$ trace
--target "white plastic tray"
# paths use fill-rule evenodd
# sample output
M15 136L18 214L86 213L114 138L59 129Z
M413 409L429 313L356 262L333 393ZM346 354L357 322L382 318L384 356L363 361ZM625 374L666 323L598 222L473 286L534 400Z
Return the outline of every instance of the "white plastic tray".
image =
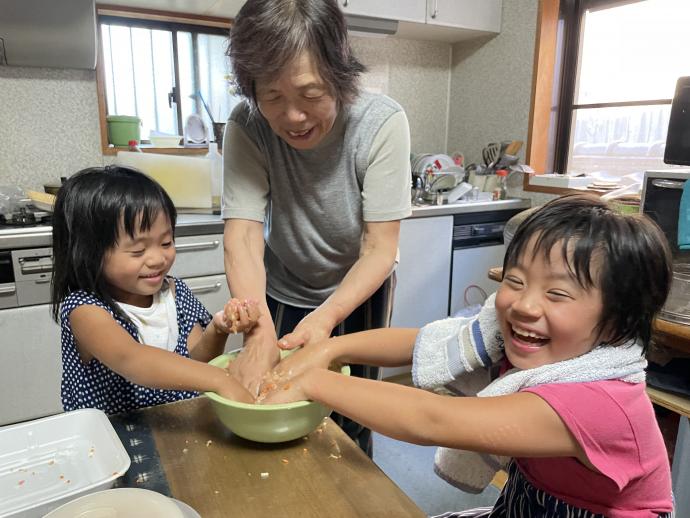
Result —
M62 504L79 496L111 487L116 479L127 471L131 461L107 417L102 411L94 409L83 409L0 428L0 517L27 518L40 517Z

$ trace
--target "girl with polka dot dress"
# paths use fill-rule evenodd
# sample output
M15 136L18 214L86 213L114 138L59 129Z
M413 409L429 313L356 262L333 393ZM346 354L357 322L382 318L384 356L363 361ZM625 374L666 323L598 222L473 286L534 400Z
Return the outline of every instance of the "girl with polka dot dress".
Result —
M185 282L167 275L175 259L174 233L177 213L170 198L160 185L142 173L125 167L108 166L104 168L89 168L75 174L61 186L55 203L53 221L53 250L52 315L61 326L62 364L61 396L64 409L97 408L109 414L195 397L198 392L213 391L229 399L252 403L253 397L225 370L206 363L223 352L229 331L249 332L259 316L255 302L231 300L223 309L212 316L193 294Z

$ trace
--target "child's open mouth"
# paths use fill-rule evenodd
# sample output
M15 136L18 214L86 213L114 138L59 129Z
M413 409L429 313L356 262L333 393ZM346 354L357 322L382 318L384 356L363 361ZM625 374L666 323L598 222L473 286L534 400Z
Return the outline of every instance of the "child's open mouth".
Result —
M518 342L520 345L524 345L530 347L541 347L549 341L548 337L540 335L531 331L517 327L511 325L512 336L513 340Z

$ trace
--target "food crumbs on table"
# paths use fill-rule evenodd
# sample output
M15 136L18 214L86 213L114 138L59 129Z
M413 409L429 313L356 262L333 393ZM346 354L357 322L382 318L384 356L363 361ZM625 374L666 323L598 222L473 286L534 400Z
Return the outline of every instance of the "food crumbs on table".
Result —
M217 490L216 491L215 489L214 494L218 494L221 492Z
M112 472L112 476L118 476L120 475L117 471L113 471L115 472Z
M182 451L183 455L184 454L188 453L188 448L184 448Z
M341 455L336 455L332 453L328 456L330 457L328 458L339 459L343 456Z
M49 465L53 465L55 462L54 460L50 460L48 463Z
M61 474L59 477L60 480L63 480L65 478L64 475Z
M260 476L262 480L263 479L267 479L269 477L269 473L267 472L262 472Z
M212 440L208 440L206 443L206 447L209 447L212 443L213 441Z
M308 453L308 448L303 448L303 453Z
M290 383L286 383L283 388L283 390L289 390L291 386L291 384Z
M66 482L67 484L71 483L71 481L69 478Z
M198 440L194 440L194 443L197 444L198 444Z
M20 480L18 483L19 486L22 486L25 482L25 480Z
M285 464L288 464L289 462L289 460L284 458L282 460L281 458L281 462Z

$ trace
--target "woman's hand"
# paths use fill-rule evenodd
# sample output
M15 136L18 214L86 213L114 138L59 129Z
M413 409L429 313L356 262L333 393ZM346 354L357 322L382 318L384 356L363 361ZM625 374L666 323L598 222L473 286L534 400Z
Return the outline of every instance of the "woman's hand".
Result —
M213 318L214 325L220 330L228 334L245 333L249 333L256 325L261 315L258 302L251 300L241 301L233 297L225 306L223 310L216 313Z
M244 346L237 356L234 361L230 362L227 368L228 372L238 380L249 392L253 396L257 396L263 376L277 364L280 358L280 351L277 346L275 332L270 327L266 330L260 326L255 329L250 333L245 333L244 340Z
M322 308L317 308L300 321L293 331L283 336L278 342L278 346L283 349L293 349L297 347L302 347L322 341L329 337L335 325L332 318L326 316Z

